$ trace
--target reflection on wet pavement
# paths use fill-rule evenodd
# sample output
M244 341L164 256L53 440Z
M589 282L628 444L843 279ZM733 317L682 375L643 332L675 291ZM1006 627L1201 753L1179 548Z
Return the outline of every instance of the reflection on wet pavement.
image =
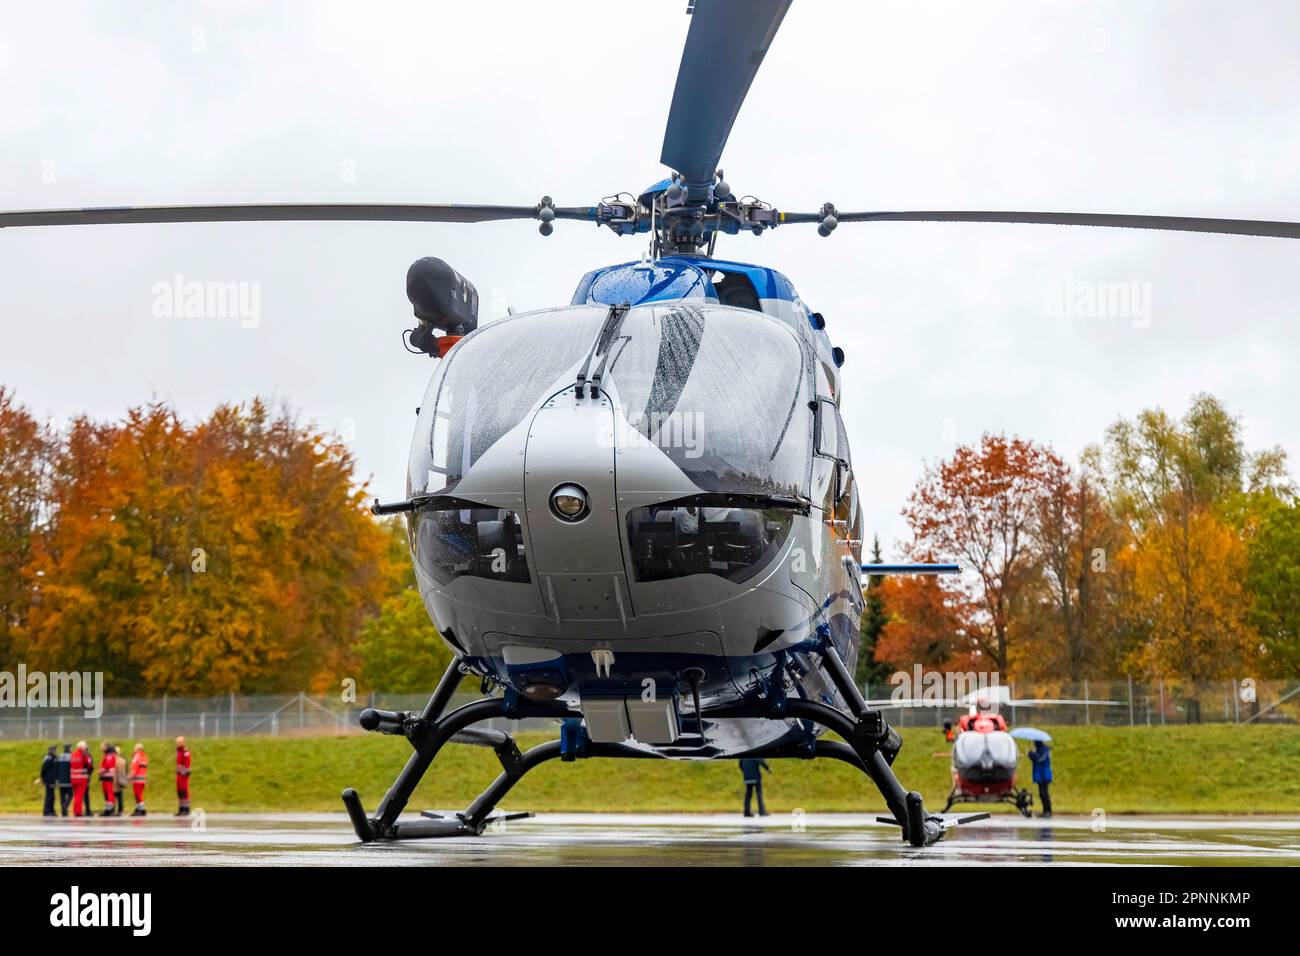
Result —
M898 831L864 815L777 815L755 822L728 815L551 814L505 823L479 837L358 845L343 814L257 815L210 814L201 819L203 830L170 818L58 820L13 816L0 818L0 865L92 864L231 865L640 865L991 865L1013 863L1131 865L1300 865L1300 818L1110 817L1103 826L1089 817L1041 819L1000 816L951 830L941 843L919 851L900 842Z

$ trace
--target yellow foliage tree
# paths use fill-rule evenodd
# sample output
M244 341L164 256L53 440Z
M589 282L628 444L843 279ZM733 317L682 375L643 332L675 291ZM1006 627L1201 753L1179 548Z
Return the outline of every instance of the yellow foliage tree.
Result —
M1131 576L1132 596L1143 622L1146 640L1131 651L1131 665L1147 674L1191 682L1238 677L1254 671L1259 655L1259 638L1249 619L1251 600L1246 587L1247 547L1237 532L1206 507L1187 510L1149 527L1141 540L1120 554L1119 565Z

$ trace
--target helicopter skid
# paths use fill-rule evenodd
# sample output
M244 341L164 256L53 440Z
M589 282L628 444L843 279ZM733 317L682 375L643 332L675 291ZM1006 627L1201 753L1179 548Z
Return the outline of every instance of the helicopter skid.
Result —
M1033 798L1028 790L1011 788L1003 790L974 792L956 786L949 795L943 811L945 814L956 803L1006 803L1014 806L1022 816L1031 817Z
M513 693L471 702L444 716L444 711L462 677L459 659L451 663L421 716L365 710L360 719L365 729L406 736L415 750L372 817L365 812L358 792L350 788L341 795L357 836L363 842L480 835L494 822L532 814L494 815L495 807L527 772L556 757L568 761L598 757L633 759L666 759L662 754L628 745L590 741L574 713L562 704L525 701ZM810 732L801 740L764 746L735 756L762 759L827 757L852 764L872 778L893 815L888 821L901 828L903 839L917 848L937 842L948 828L966 820L950 820L925 812L920 793L905 790L890 767L902 741L880 714L867 708L833 647L823 654L830 674L857 717L820 702L769 694L766 699L705 709L702 713L710 719L740 718L811 722L836 733L846 742L819 740ZM449 815L427 814L422 819L400 820L403 809L443 745L452 741L493 748L503 771L464 812ZM475 729L473 725L493 718L555 717L565 721L560 738L521 752L513 738L502 732Z

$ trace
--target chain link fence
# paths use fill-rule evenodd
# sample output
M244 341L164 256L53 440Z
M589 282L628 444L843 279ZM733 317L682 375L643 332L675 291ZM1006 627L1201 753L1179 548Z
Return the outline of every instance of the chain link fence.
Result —
M337 695L295 694L279 695L230 695L206 697L105 698L100 716L87 718L80 709L15 708L0 710L0 739L35 739L63 742L85 739L121 741L178 736L212 738L239 736L314 736L362 733L357 718L365 707L421 712L428 700L428 694L373 694L349 703ZM548 729L556 723L550 720L500 720L486 722L476 726L510 731ZM451 709L479 698L479 694L463 693L452 699Z
M1122 678L1109 680L1059 681L1010 681L1003 685L1012 701L999 709L1010 724L1141 726L1206 723L1300 723L1300 681L1246 679L1193 682L1169 680L1141 681ZM924 704L887 710L891 722L897 726L939 726L957 712L951 705ZM866 698L879 701L890 698L896 688L889 685L867 685Z
M208 697L106 698L99 718L87 718L81 710L0 708L0 738L68 742L84 739L124 741L182 735L195 738L242 736L312 736L362 733L356 719L364 707L420 712L428 701L426 694L373 694L352 703L335 696L300 693L284 695L231 695ZM1194 683L1170 681L1140 682L1121 679L1078 682L1010 682L1005 685L1013 701L1035 701L1031 704L1009 704L1000 709L1009 722L1060 725L1148 726L1195 723L1300 723L1300 681L1226 680ZM929 703L887 710L889 721L899 727L937 727L960 711L951 704ZM509 731L553 729L556 722L548 719L500 720L479 725ZM868 684L864 696L881 700L891 697L893 686ZM478 698L477 693L462 693L453 700L451 708Z

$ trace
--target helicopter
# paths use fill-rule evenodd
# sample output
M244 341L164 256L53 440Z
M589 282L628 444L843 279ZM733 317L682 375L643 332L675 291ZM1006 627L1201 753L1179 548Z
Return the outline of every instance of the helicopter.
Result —
M893 221L1083 225L1300 238L1300 223L1096 213L953 211L840 211L833 203L796 213L733 191L719 164L732 126L792 0L694 0L659 159L670 175L638 192L609 194L592 205L562 206L546 195L532 205L326 204L203 205L33 210L0 213L0 228L74 224L332 220L461 223L533 219L544 237L566 222L595 223L619 236L648 236L645 255L586 273L568 304L478 323L478 294L471 282L438 257L419 259L406 273L416 324L402 338L408 351L438 360L416 417L404 500L373 506L378 515L405 515L419 593L453 660L421 712L362 711L364 729L406 737L413 752L372 815L353 788L341 797L362 842L477 835L501 815L495 808L525 773L550 760L792 758L841 760L869 775L908 845L925 847L966 819L930 813L891 769L903 739L853 683L865 575L957 573L954 565L883 565L862 563L862 512L842 415L843 350L831 343L824 320L776 269L715 257L718 237L810 224L824 240L845 224ZM502 772L463 813L403 816L410 798L444 746L452 742L492 748ZM522 752L509 734L476 726L496 718L548 718L559 722L559 738ZM478 679L483 698L448 712L453 695L466 678Z
M1009 686L994 684L971 692L959 698L893 698L868 701L868 705L884 710L908 707L964 707L955 726L950 719L943 722L945 739L953 745L950 751L952 786L941 813L947 813L956 803L1009 803L1024 817L1032 816L1033 797L1029 790L1016 786L1019 756L1015 732L1011 732L1001 708L1060 706L1118 706L1120 702L1111 700L1052 698L1013 699ZM1042 733L1031 728L1023 728L1031 733Z

